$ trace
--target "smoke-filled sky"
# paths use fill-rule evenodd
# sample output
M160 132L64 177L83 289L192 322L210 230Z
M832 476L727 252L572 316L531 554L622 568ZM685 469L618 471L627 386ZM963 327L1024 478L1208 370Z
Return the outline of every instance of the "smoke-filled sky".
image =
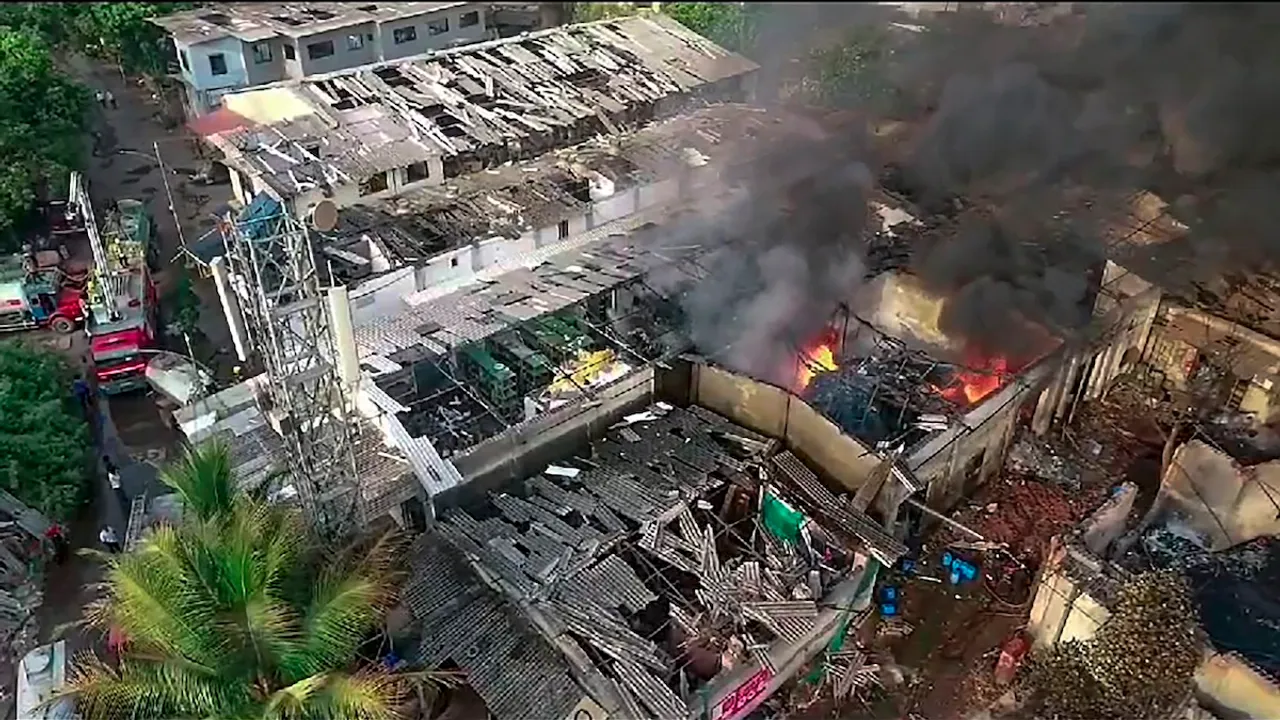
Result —
M918 200L927 206L958 195L985 209L961 215L949 240L917 246L910 267L932 290L949 298L943 328L985 351L1013 355L1027 352L1009 321L1016 312L1067 335L1088 320L1089 271L1102 261L1102 228L1117 203L1137 188L1153 188L1178 207L1201 240L1182 250L1181 269L1228 271L1260 268L1280 251L1280 203L1272 160L1280 151L1280 73L1280 4L1108 4L1088 4L1082 14L1044 27L997 26L985 15L947 18L903 42L887 73L916 107L907 118L916 128L898 160ZM751 213L717 229L739 241L707 263L712 277L684 301L697 344L705 350L732 347L722 361L766 376L805 334L818 332L839 300L850 297L865 272L858 240L864 230L866 181L882 171L856 136L835 156L829 143L780 147L744 185L761 188ZM778 5L778 22L767 22L757 57L767 85L785 74L818 29L881 22L865 4ZM778 163L840 168L780 199L774 190ZM1081 202L1081 187L1087 187L1093 202Z

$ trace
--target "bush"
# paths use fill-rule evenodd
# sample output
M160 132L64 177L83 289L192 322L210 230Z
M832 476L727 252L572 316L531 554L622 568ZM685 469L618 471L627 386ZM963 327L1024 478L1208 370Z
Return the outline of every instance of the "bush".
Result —
M53 64L51 47L35 31L17 30L0 25L0 156L5 160L0 167L0 232L9 242L0 251L16 250L15 234L28 219L38 185L65 175L66 171L79 165L83 149L82 134L86 126L86 112L90 104L89 93L61 74Z
M13 341L0 344L0 484L23 502L51 518L67 521L89 499L88 464L91 436L71 391L73 372L64 359L43 349Z
M1134 720L1162 720L1169 717L1191 691L1191 679L1202 656L1196 633L1196 614L1185 579L1174 572L1142 574L1123 588L1113 613L1094 638L1084 642L1062 643L1031 660L1027 683L1042 705L1041 716L1063 720L1096 720L1100 718L1128 718Z

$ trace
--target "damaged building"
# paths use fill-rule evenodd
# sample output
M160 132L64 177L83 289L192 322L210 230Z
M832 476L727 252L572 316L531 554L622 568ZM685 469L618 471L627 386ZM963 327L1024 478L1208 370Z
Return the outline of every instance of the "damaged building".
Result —
M357 316L373 301L365 293L393 285L396 296L454 282L678 197L680 168L700 167L746 148L721 149L721 140L736 140L773 121L750 109L714 105L748 97L754 65L660 16L583 24L227 96L207 136L232 172L233 191L243 207L263 195L307 218L321 202L332 210L323 229L313 222L314 240L335 280L353 287ZM223 252L216 228L187 249L201 265ZM379 281L363 289L356 286L374 277Z
M648 367L648 380L622 389L612 405L580 405L493 438L480 449L487 460L458 463L470 482L437 497L438 520L415 546L403 599L416 620L421 661L427 666L460 668L468 677L468 689L452 695L467 715L499 718L742 717L756 708L839 634L852 633L866 617L877 568L892 565L907 550L849 493L850 463L875 469L865 448L838 439L841 431L812 409L782 436L772 437L748 426L772 419L744 393L770 386L702 363L675 359L666 368ZM830 672L855 685L875 673L851 652L834 659Z
M1193 682L1200 704L1223 717L1267 718L1280 713L1280 670L1273 652L1280 615L1272 590L1280 569L1276 539L1280 526L1280 463L1273 461L1245 466L1203 439L1193 439L1175 450L1149 507L1138 506L1139 488L1127 483L1081 525L1053 542L1039 579L1027 629L1040 646L1091 638L1106 624L1120 589L1138 572L1172 569L1188 578L1204 644L1204 656Z
M416 187L434 187L445 193L451 178L529 158L603 134L612 134L679 112L696 99L740 99L749 92L754 63L720 48L663 16L642 16L574 25L226 95L220 113L224 119L207 136L232 172L234 193L243 205L265 190L290 203L300 215L326 197L342 208Z

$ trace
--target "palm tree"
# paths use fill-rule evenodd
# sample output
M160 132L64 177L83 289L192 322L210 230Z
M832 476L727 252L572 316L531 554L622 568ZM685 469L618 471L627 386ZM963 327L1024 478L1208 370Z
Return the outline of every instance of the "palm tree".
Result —
M73 698L84 720L139 718L378 720L398 718L416 681L438 678L404 674L362 662L358 650L380 624L395 595L397 575L392 568L402 544L392 533L336 552L324 552L312 540L297 510L270 504L235 490L228 451L217 444L194 449L161 476L184 499L184 516L178 524L157 526L130 552L106 557L105 595L85 610L84 623L103 631L115 629L128 639L115 666L91 654L78 656L65 695Z

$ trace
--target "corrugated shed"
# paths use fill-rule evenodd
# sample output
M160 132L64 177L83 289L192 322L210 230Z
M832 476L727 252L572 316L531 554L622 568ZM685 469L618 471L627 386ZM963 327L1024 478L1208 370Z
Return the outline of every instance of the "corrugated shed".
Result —
M543 140L528 142L531 138L561 137L564 144L626 123L630 109L689 94L707 84L752 72L757 66L748 59L727 51L664 18L631 17L553 29L310 78L298 83L226 95L224 105L261 126L309 117L324 118L326 128L281 144L273 132L256 133L257 138L228 153L229 163L264 180L289 198L318 182L362 182L372 174L441 156L478 155L481 149L495 149L494 157L539 155Z
M421 627L422 640L419 649L419 661L431 668L449 659L457 663L466 676L468 683L484 700L496 720L544 720L549 717L564 717L584 694L571 675L566 659L545 640L532 631L513 608L486 586L466 567L460 555L436 534L424 534L412 546L410 562L413 571L401 595Z
M791 452L786 450L773 458L774 465L796 490L813 506L816 511L843 531L848 532L867 544L869 550L881 562L891 567L906 551L906 547L868 516L854 509L849 504L840 502L818 479L816 475Z

